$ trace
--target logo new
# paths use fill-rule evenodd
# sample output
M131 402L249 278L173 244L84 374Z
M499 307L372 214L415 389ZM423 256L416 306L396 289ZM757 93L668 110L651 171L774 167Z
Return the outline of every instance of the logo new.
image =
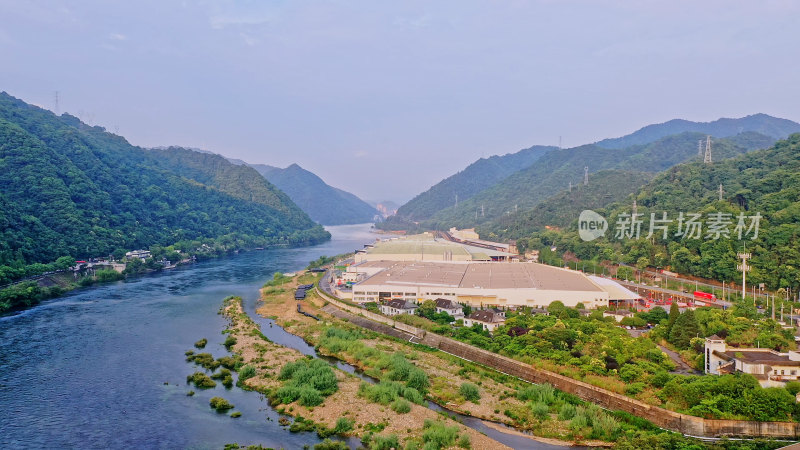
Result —
M580 213L579 220L579 235L582 240L587 241L591 241L603 236L604 236L608 228L608 224L605 218L592 210L585 210Z

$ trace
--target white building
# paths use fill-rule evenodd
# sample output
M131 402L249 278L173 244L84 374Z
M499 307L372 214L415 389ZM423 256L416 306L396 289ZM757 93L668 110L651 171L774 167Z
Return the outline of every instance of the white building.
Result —
M410 301L397 299L395 300L391 300L385 303L380 305L380 309L383 314L388 316L392 316L402 314L413 314L418 307L419 306Z
M486 310L477 310L472 312L469 316L464 319L464 326L469 327L473 326L475 324L480 324L484 330L488 330L491 334L498 327L504 325L505 321L505 313L500 311Z
M463 309L462 305L450 300L442 298L435 299L436 307L436 312L440 313L444 312L455 318L456 320L464 317Z
M135 250L126 253L126 257L129 258L133 258L146 259L151 257L151 252L147 250Z
M800 379L800 351L790 351L786 353L781 353L771 349L755 348L728 348L723 338L713 335L705 339L705 364L704 373L718 375L740 372L752 375L758 379L760 384L765 387L782 385L787 381L792 381Z

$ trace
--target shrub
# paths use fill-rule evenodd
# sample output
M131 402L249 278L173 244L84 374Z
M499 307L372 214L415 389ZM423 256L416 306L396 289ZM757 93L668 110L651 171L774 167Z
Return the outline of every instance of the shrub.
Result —
M480 395L479 390L477 386L468 382L466 382L461 384L459 391L460 395L466 400L475 403L480 399Z
M399 414L405 414L410 412L411 408L410 404L406 399L398 398L393 401L391 405L391 409L395 412Z
M575 406L569 403L565 403L560 409L558 416L559 420L565 421L571 419L575 416L576 412Z
M518 391L517 398L523 401L535 401L542 402L549 405L553 403L556 397L555 390L550 384L544 384L538 385L534 384Z
M289 431L294 433L299 432L309 431L313 431L316 427L315 423L311 420L304 419L302 416L297 416L291 426L290 425Z
M323 403L324 399L320 392L312 387L306 386L300 389L300 399L299 403L304 406L315 406L319 405Z
M335 434L343 435L353 430L355 422L354 420L346 417L340 417L337 421L333 430Z
M203 349L207 345L207 341L208 342L206 338L204 338L200 340L196 342L195 342L194 346L199 349Z
M456 426L447 426L442 422L429 420L425 420L423 429L424 429L422 437L425 444L425 449L444 449L454 445L458 436L459 428Z
M338 441L334 441L329 439L325 439L324 441L318 444L314 445L313 450L349 450L349 446L344 442Z
M332 368L324 361L317 359L302 359L287 364L281 369L278 378L287 382L284 386L277 390L275 396L282 403L290 403L299 398L302 406L315 406L321 404L326 396L330 395L338 390L338 382Z
M394 434L386 436L379 435L371 436L371 438L367 444L370 450L395 450L400 448L399 438Z
M403 391L402 395L406 399L413 403L419 404L423 404L425 400L424 396L418 391L414 388L406 387Z
M197 354L187 355L186 361L192 362L203 367L208 370L213 371L217 369L221 364L209 353L199 353Z
M231 415L232 418L238 418L242 416L242 413L238 411L234 412Z
M581 413L580 415L576 414L570 422L569 427L573 430L579 430L587 427L589 424L587 417Z
M205 374L201 372L196 372L191 375L187 376L187 383L193 383L197 388L206 389L215 387L216 383L209 377Z
M408 379L406 383L406 386L413 388L423 394L427 393L427 389L429 388L430 384L427 374L421 370L415 367L416 368L411 369L408 375Z
M546 403L539 401L541 402L536 402L531 405L531 410L535 417L541 421L546 420L549 416L549 407Z
M220 372L211 375L212 380L213 379L222 379L226 377L231 375L231 374L230 370L224 368L220 370Z
M237 339L234 337L229 335L226 339L223 344L226 348L226 349L230 351L233 346L237 343Z
M607 414L603 413L599 413L593 418L592 422L592 426L595 432L607 438L612 438L614 433L616 432L619 427L619 423L612 417Z
M221 397L212 397L210 400L210 406L215 409L219 412L223 412L233 408L235 406L230 403L225 399Z
M242 363L242 358L238 354L233 356L227 356L221 357L217 359L218 364L230 370L237 370L238 366Z
M645 387L645 384L641 382L636 382L630 384L626 387L625 392L628 395L636 395L643 391Z
M244 382L248 379L256 376L256 368L250 365L245 365L239 370L238 375L237 386L242 387Z
M192 390L188 391L186 395L189 396L194 396L195 394L196 393Z

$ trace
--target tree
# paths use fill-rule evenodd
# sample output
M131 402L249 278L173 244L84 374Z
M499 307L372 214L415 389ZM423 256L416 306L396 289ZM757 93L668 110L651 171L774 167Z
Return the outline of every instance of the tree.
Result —
M671 333L673 327L676 321L680 314L678 306L677 301L673 300L670 308L668 320L666 328L666 336L668 340Z
M436 314L436 305L435 301L431 300L425 300L416 311L418 315L431 319L433 319L434 314Z
M698 336L700 329L693 310L688 309L677 318L669 334L669 341L678 347L682 349L688 348L691 342L691 339Z

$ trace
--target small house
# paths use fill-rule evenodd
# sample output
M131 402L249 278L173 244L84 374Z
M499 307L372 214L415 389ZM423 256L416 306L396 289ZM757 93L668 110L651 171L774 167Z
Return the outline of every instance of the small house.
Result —
M462 306L454 301L442 298L438 298L435 300L436 306L436 312L441 313L443 312L448 314L456 319L464 318L463 310Z
M478 323L485 330L492 332L498 327L503 325L505 322L505 313L501 311L491 310L476 310L464 319L464 326L470 327Z
M418 307L415 303L407 300L399 299L394 299L380 305L380 309L382 313L386 315L391 316L402 314L413 314Z

